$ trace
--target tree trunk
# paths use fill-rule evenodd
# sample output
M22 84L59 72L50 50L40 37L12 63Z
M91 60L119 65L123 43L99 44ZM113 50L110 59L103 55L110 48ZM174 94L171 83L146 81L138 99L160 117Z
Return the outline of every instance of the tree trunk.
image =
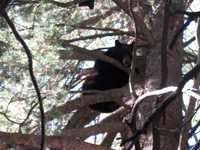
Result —
M149 137L145 139L145 145L142 149L150 149L175 150L178 146L180 130L174 131L176 132L171 132L171 130L174 130L179 127L182 123L182 98L180 95L173 103L168 106L164 113L156 118L153 123L152 130L149 126L147 137ZM155 17L155 21L154 22L152 31L153 35L157 42L155 46L149 49L149 53L147 59L145 91L146 92L157 90L160 88L162 72L161 74L161 47L163 24L163 14L160 12L158 12ZM168 73L167 86L173 86L171 85L177 86L177 81L181 78L182 72L181 70L182 66L182 51L183 49L181 41L178 41L174 50L168 49L167 61L168 69ZM148 109L151 109L155 103L157 98L156 97L153 97L146 99L143 105L143 112ZM171 18L168 36L168 46L174 34L175 24L175 20ZM158 99L162 100L165 95L163 95ZM178 21L182 23L181 18L175 18L180 20ZM149 112L148 115L149 117Z

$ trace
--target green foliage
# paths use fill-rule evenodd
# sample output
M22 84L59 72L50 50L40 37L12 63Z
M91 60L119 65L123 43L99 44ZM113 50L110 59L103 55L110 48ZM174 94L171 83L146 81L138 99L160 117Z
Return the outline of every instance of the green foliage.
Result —
M32 54L33 59L34 73L41 92L45 112L49 111L58 106L62 106L67 102L73 100L79 96L79 93L69 93L73 90L76 91L80 90L81 84L90 71L86 70L94 65L89 61L83 61L82 56L74 56L75 50L68 46L64 46L63 42L69 43L90 50L106 47L110 47L114 45L114 40L117 39L123 42L127 42L133 41L134 37L133 30L133 19L116 6L113 1L95 1L95 9L91 10L84 8L79 8L74 4L68 6L67 3L72 1L61 0L57 1L63 5L58 5L52 0L40 0L38 1L30 1L14 2L8 10L8 14L12 20L20 34L27 44ZM16 39L5 21L1 17L0 22L0 111L0 130L7 132L16 132L20 131L27 134L40 133L40 114L37 96L29 75L29 66L27 57L20 43ZM53 135L60 134L74 112L63 114L59 112L51 112L56 114L54 120L46 122L46 135ZM183 74L189 71L194 65L196 58L197 50L186 47L185 51L189 54L184 57L183 70ZM151 10L142 14L144 10L140 10L138 13L142 12L141 17L148 28L153 29L151 24L154 20L153 15ZM155 12L164 8L164 3L160 3L154 7L155 0L145 0L144 2L154 9ZM187 31L184 40L187 41L194 35ZM172 3L173 8L179 8L179 2L174 0ZM134 1L134 7L138 8L138 2ZM186 95L186 104L188 101L188 95ZM141 32L141 39L145 39ZM67 59L61 58L63 54ZM122 0L126 4L127 0ZM73 56L78 59L72 59ZM195 118L194 122L198 121ZM90 122L89 125L94 124ZM97 140L95 136L94 141Z

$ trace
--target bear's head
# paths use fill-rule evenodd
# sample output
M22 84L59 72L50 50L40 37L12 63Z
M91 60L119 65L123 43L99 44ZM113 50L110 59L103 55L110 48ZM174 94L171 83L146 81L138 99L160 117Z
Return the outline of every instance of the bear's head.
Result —
M130 67L132 59L132 52L134 44L134 42L131 43L133 44L128 45L130 44L126 44L120 43L117 39L115 42L115 47L112 49L113 53L112 51L112 55L111 57L116 59L117 60L122 64L127 67Z

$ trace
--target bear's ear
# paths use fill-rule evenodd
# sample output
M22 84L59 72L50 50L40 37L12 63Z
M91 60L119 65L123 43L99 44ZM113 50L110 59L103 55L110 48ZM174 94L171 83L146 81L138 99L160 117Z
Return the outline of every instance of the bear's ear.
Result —
M121 47L121 43L117 40L115 42L115 47Z

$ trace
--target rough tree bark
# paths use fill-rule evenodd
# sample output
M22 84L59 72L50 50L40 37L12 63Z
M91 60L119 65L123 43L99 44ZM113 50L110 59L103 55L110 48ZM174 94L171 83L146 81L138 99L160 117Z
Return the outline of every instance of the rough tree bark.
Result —
M179 140L179 136L180 132L179 130L172 132L169 130L174 130L179 127L182 123L182 100L181 96L175 100L172 104L170 104L163 115L159 115L153 123L152 128L150 126L145 139L144 144L142 149L157 149L168 150L177 149ZM145 87L145 92L153 91L159 89L161 81L161 57L160 53L161 49L161 45L163 25L163 14L160 12L158 12L155 17L153 24L152 33L157 42L153 47L150 47L149 52L147 59ZM167 86L177 85L177 83L180 78L182 74L181 70L182 66L182 53L183 47L181 41L179 41L176 46L173 50L168 50L168 59L167 63L168 67L168 75ZM148 109L153 109L153 105L155 104L157 98L154 96L146 99L144 104L142 106L142 111L145 118L150 114L146 116L145 112L148 112ZM182 18L180 17L178 18L171 18L170 21L169 34L168 39L169 39L168 43L170 42L174 34L175 24L170 22L175 22L174 19L179 20L180 24L182 22ZM163 95L160 98L161 101L165 95ZM143 135L139 138L143 139ZM162 124L164 120L165 124Z

